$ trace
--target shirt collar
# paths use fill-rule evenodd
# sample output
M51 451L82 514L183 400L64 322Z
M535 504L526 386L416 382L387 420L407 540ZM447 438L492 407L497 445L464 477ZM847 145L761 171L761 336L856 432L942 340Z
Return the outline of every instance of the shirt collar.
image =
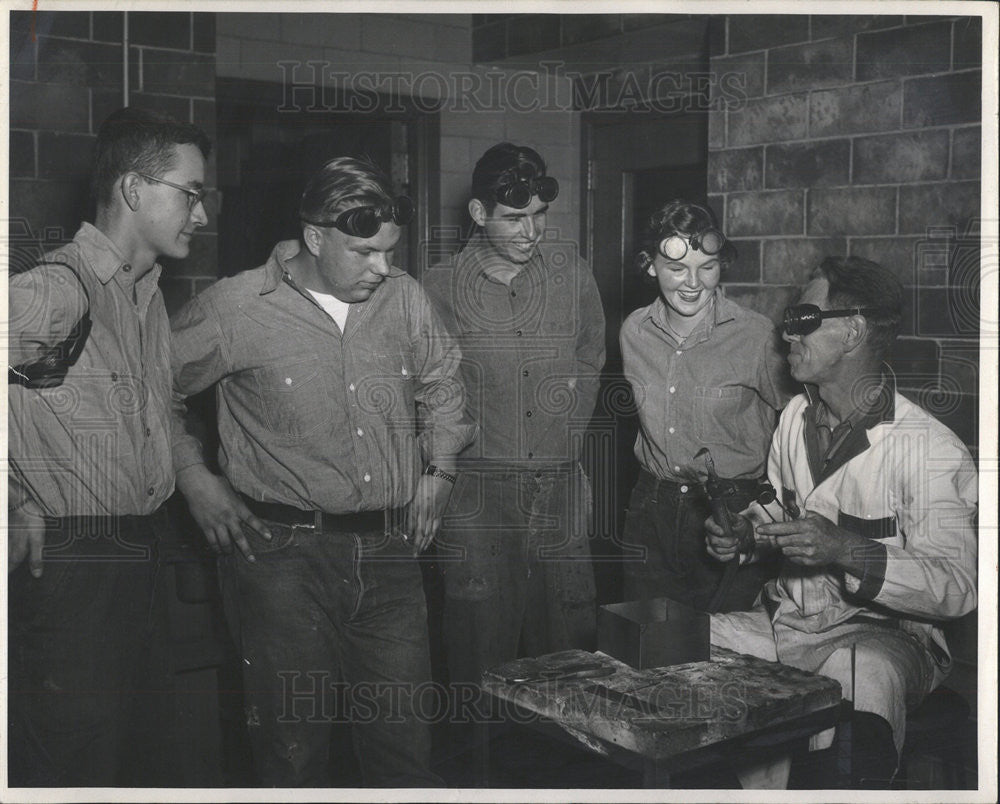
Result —
M508 262L497 253L483 232L480 230L472 235L459 254L458 263L460 270L471 271L490 282L501 284L486 272L486 266L492 261ZM529 281L533 284L537 284L543 276L544 259L540 243L532 256L514 278L514 281Z
M715 327L735 320L737 312L741 309L736 303L725 298L720 288L715 289L712 302L712 309L708 315L700 321L693 331L684 340L685 344L693 344L706 339L710 336ZM666 334L673 338L672 332L666 321L667 306L662 296L658 296L655 302L651 305L643 321L652 321L655 326Z
M120 272L131 273L133 268L115 243L103 232L92 224L84 222L74 238L81 246L83 255L89 266L102 284L106 284ZM156 283L162 268L157 262L153 267L139 282L140 283L148 277L152 277L151 282Z
M285 264L289 260L298 255L301 250L302 245L299 240L288 240L277 242L264 266L264 275L259 295L265 295L274 291L282 284L285 276L290 275ZM406 274L403 270L393 266L390 270L387 279L395 278Z

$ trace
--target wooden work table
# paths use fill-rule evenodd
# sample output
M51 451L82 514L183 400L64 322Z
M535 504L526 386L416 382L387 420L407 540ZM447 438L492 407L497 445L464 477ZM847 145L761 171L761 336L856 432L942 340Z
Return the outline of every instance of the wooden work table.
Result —
M573 650L530 659L520 659L484 673L481 684L485 691L533 716L534 724L551 731L553 725L588 749L629 766L641 766L646 787L668 787L671 773L767 751L835 725L842 696L838 681L790 667L713 647L711 660L638 671L606 654ZM564 668L583 668L584 678L553 678ZM528 680L541 670L548 676L542 680ZM488 752L482 770L488 775Z

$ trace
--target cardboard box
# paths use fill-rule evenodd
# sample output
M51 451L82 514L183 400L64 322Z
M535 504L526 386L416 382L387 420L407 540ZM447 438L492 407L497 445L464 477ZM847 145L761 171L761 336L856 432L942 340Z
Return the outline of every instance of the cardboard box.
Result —
M669 598L657 598L648 600L626 602L601 606L598 612L598 649L637 669L641 669L708 660L710 649L710 618L708 614L693 609Z

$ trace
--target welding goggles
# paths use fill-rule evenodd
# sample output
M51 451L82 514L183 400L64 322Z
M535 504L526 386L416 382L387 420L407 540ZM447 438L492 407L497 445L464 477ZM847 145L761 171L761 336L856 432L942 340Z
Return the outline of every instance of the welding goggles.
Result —
M411 220L414 210L414 205L411 199L403 194L395 198L391 204L358 206L342 211L333 222L321 222L302 218L303 222L322 227L334 227L348 235L367 239L376 235L384 222L390 221L399 226L406 225Z
M527 207L531 201L532 196L536 196L544 203L550 202L557 197L559 190L558 182L554 177L546 176L535 178L518 177L497 186L493 191L493 195L496 202L505 206L520 209Z
M705 255L713 256L723 251L727 244L727 240L723 234L714 228L709 228L692 235L676 233L664 238L659 242L658 249L661 255L667 259L674 261L682 260L691 248L701 251Z
M879 313L878 309L857 307L847 309L829 310L821 310L818 306L811 304L801 304L786 307L784 312L782 328L785 333L792 336L804 336L812 333L819 329L824 319L861 315L869 316Z

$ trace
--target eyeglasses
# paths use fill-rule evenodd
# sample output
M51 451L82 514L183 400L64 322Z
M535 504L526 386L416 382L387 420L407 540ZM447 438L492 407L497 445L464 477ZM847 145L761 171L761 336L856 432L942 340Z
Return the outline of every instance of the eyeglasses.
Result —
M533 179L521 178L499 185L493 192L494 198L499 204L518 209L522 209L528 206L533 196L537 196L544 203L550 202L558 196L559 188L558 182L554 177L543 176Z
M832 318L845 317L856 315L872 315L878 313L878 309L857 307L848 309L828 310L821 310L818 306L811 304L800 304L786 307L784 313L782 328L786 334L794 336L802 336L810 334L820 328L823 320Z
M169 181L143 173L137 174L147 180L165 185L178 190L184 193L188 196L187 200L189 212L193 212L194 208L199 204L204 204L208 192L205 188L196 189L185 187Z
M333 222L323 222L302 218L302 222L322 227L334 227L348 235L367 239L376 235L384 222L391 221L399 226L406 225L411 220L414 210L414 205L411 199L404 195L400 195L390 204L381 206L367 205L354 207L341 212Z
M689 236L676 233L661 240L658 247L660 254L667 259L677 261L685 257L690 247L710 256L720 253L726 245L726 237L716 229L710 228Z

